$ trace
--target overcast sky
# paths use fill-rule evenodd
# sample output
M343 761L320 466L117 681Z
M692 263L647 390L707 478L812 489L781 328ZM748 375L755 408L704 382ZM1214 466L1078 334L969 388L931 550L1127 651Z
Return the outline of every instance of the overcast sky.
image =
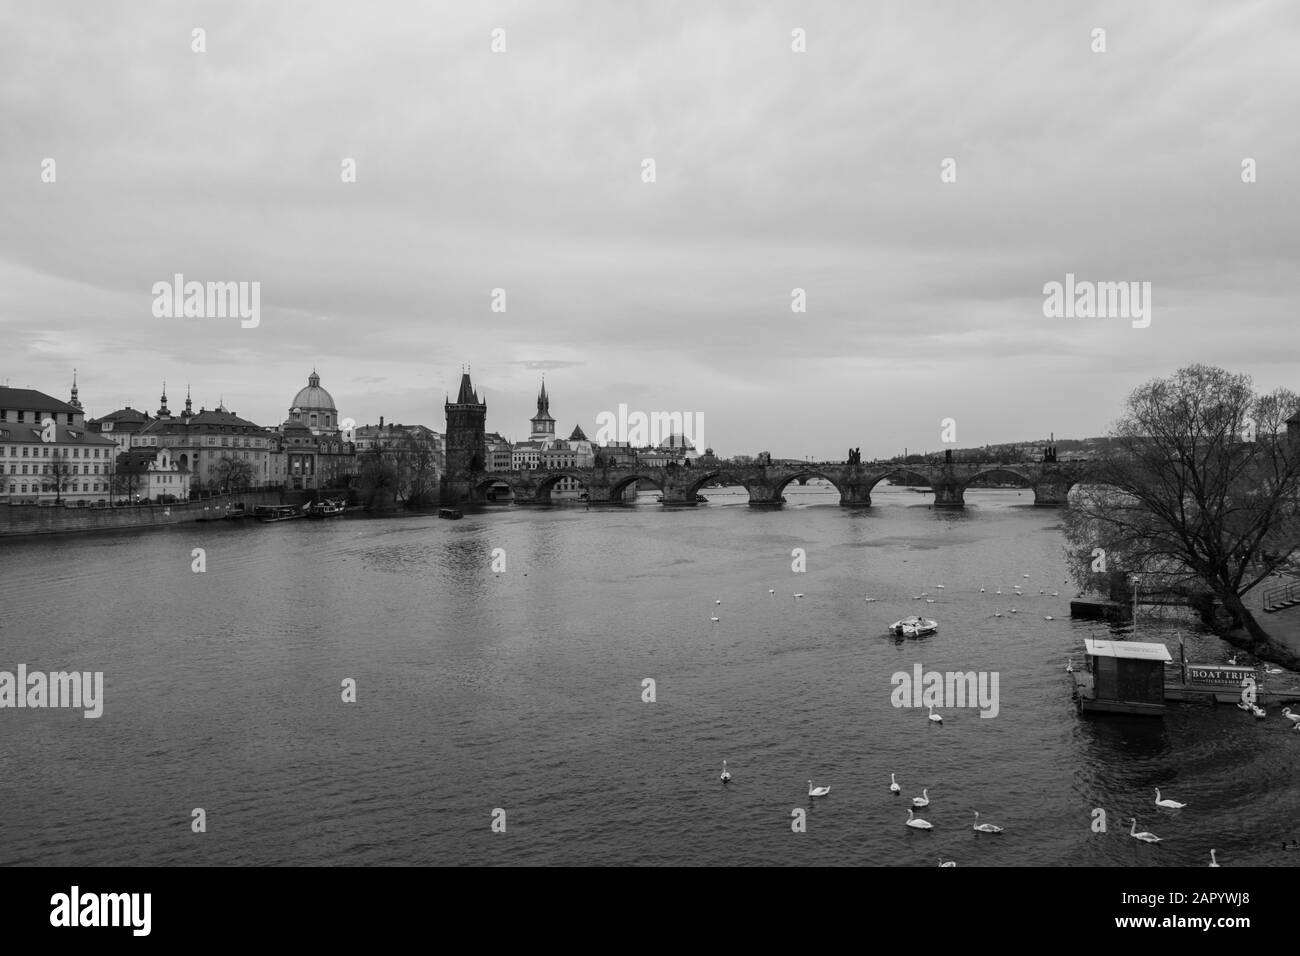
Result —
M1260 388L1297 387L1298 122L1300 6L1290 2L758 3L86 2L0 5L0 380L65 397L74 365L88 413L156 408L163 378L175 413L191 383L196 407L218 403L264 425L278 424L314 366L345 417L444 425L442 403L466 362L488 405L488 429L524 439L543 370L561 433L617 407L702 414L717 452L841 458L851 444L869 457L940 445L940 419L956 419L958 445L1103 433L1131 388L1196 360L1251 374ZM155 318L152 285L178 273L193 281L260 281L261 325L244 329L237 318ZM1043 286L1070 273L1087 280L1152 282L1152 320L1045 318ZM490 311L492 289L506 289L507 312ZM791 312L793 288L806 289L807 313ZM941 183L941 162L956 159L956 183ZM1257 161L1257 183L1241 182L1245 157ZM342 183L343 159L356 160L356 183ZM806 31L806 53L791 51L793 29ZM206 53L192 52L194 28L206 30ZM491 52L493 28L505 30L505 53ZM656 183L642 182L643 159L654 158ZM44 159L55 159L56 182L41 182ZM1105 29L1105 53L1092 52L1096 27Z

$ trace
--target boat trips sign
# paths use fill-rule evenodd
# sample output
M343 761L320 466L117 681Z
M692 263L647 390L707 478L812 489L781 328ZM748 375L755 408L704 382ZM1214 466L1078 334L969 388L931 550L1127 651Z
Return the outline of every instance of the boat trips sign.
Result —
M1255 669L1251 667L1218 665L1196 665L1188 664L1187 669L1187 679L1189 683L1207 684L1211 685L1239 687L1244 677L1255 677Z

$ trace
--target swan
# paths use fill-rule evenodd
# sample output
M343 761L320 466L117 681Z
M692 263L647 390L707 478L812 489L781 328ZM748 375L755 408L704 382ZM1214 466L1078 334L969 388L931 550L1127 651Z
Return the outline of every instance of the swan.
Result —
M775 591L774 589L769 589L769 593L770 595L774 595Z
M795 599L799 599L803 597L805 595L802 593L795 593L794 596Z
M1300 726L1300 714L1293 713L1289 707L1284 707L1281 712L1283 716Z
M710 620L715 623L719 622L720 619L716 616L712 616L711 615Z
M721 782L725 784L729 782L731 778L731 775L727 768L727 762L724 758L723 767L720 777Z
M1015 608L1011 608L1010 611L1010 613L1017 613L1017 609Z
M998 826L986 823L983 824L979 823L979 815L978 811L973 811L976 821L973 830L977 832L988 833L994 834L1003 832L1003 828Z
M830 790L829 786L814 788L811 780L808 781L809 789L808 795L811 797L819 797L827 795Z
M1074 671L1072 659L1071 657L1067 662L1066 673L1073 673Z
M1057 591L1053 591L1052 593L1051 591L1051 596L1055 597L1059 597L1059 592Z
M1022 576L1023 578L1027 579L1031 576L1028 574L1023 574Z
M926 599L926 603L935 603L935 599Z
M1000 589L997 589L995 593L998 595L1001 595L1002 593Z
M1268 675L1275 675L1283 673L1283 669L1277 668L1266 667L1265 670Z
M901 794L901 787L897 783L895 779L895 774L891 772L891 780L890 789L893 794Z
M986 591L986 589L984 588L980 588L979 591L981 593L985 593Z
M934 713L933 705L928 705L929 709L928 719L933 722L938 723L942 723L943 719L941 715Z
M1054 617L1050 615L1046 615L1045 617L1044 615L1044 620L1049 621L1055 620L1054 619Z
M1210 867L1220 867L1220 864L1217 863L1216 853L1216 849L1211 849L1210 852L1211 858Z
M1160 842L1161 838L1147 831L1140 832L1136 832L1136 821L1135 817L1132 821L1130 836L1147 843L1153 843Z
M995 612L994 616L999 618L1003 616L1001 612Z
M945 585L937 584L939 585L935 585L936 589L945 589Z
M912 599L915 600L921 600L923 596L919 595L914 595Z
M939 865L942 868L957 867L955 861L949 861L945 862L941 857Z
M1237 657L1235 654L1227 658L1227 664L1234 666L1238 665L1237 664Z
M1155 804L1162 807L1173 809L1179 809L1184 807L1188 804L1178 802L1171 799L1161 799L1159 788L1155 788L1156 799Z
M928 796L928 788L923 788L923 793L921 797L916 797L912 798L912 803L914 807L924 807L928 806L930 802Z
M719 600L715 600L715 605L720 605L721 603L721 601Z
M908 809L908 818L906 825L913 828L929 830L932 829L932 824L922 819L915 817L913 809Z

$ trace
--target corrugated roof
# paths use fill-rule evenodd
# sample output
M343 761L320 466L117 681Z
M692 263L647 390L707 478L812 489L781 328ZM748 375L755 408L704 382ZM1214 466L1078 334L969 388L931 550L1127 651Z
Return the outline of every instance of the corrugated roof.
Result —
M1085 638L1086 653L1091 656L1160 661L1173 661L1170 653L1164 644L1106 640L1089 638Z

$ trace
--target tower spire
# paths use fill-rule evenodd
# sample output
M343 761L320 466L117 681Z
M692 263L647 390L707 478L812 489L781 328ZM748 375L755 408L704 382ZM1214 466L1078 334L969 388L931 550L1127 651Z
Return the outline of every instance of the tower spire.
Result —
M187 384L187 390L185 406L185 417L191 417L192 415L191 389L189 384Z
M78 409L82 409L82 404L79 400L78 394L77 377L77 371L74 366L73 375L73 379L69 404Z

